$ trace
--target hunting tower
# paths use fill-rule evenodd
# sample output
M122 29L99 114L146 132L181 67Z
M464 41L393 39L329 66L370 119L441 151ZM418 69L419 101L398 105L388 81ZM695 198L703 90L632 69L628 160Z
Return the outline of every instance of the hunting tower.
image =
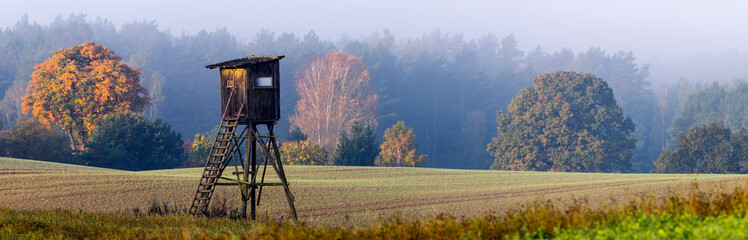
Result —
M243 203L241 213L245 218L249 201L250 219L256 219L256 208L259 204L264 186L278 186L283 187L293 219L297 219L294 203L283 168L277 143L273 131L275 123L280 119L280 88L279 61L285 56L250 56L205 66L210 69L220 68L220 84L222 121L214 142L190 210L192 215L205 214L216 185L239 185ZM264 182L268 165L269 163L280 182ZM222 176L225 169L233 160L234 170L229 177ZM260 125L266 125L265 134L261 134Z

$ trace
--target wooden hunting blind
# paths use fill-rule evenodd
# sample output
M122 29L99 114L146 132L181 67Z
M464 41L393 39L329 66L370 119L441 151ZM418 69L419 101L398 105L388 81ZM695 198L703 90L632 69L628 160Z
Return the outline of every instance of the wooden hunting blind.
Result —
M210 69L220 68L220 81L221 103L222 115L228 117L237 118L242 122L274 122L280 119L280 91L279 60L285 56L250 56L205 66Z
M276 122L280 119L280 87L279 60L285 56L249 56L205 66L210 69L220 68L220 88L222 121L208 158L190 210L193 215L206 214L216 185L238 185L241 192L243 205L240 213L246 218L248 202L250 207L250 219L256 219L256 208L261 200L263 186L282 186L293 218L297 219L294 202L283 167L279 150L273 130ZM268 164L269 164L280 182L265 182ZM232 161L235 168L230 177L223 176L223 172ZM258 126L266 125L266 134L262 134Z

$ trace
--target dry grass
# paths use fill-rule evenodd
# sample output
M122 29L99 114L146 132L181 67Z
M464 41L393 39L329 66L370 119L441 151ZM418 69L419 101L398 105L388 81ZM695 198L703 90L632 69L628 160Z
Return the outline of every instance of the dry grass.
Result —
M318 166L285 166L290 181L300 219L312 225L356 225L372 223L381 216L396 214L406 218L419 218L445 212L458 216L471 216L483 213L501 213L540 198L553 201L559 208L571 204L573 198L587 198L593 205L606 204L612 200L619 201L641 194L665 195L669 190L678 191L690 188L690 184L695 181L704 189L720 187L730 188L740 185L747 178L742 175L616 174L521 172L411 168L345 167ZM16 209L64 209L103 212L121 212L136 208L145 209L155 201L186 207L190 204L202 168L134 172L120 171L32 161L0 158L0 206ZM287 206L279 187L265 189L259 211L264 214L287 217ZM238 206L238 188L231 186L221 186L215 198L228 198L229 205ZM268 179L275 180L271 174Z

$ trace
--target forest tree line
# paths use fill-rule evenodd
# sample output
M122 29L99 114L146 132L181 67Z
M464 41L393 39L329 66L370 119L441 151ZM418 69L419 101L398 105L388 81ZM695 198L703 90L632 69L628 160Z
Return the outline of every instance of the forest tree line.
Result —
M147 119L162 119L183 136L207 133L220 122L218 73L203 68L208 64L249 55L286 55L281 62L281 120L276 131L283 137L292 129L288 118L293 116L299 97L296 81L305 63L334 49L360 58L368 69L371 87L378 97L375 134L384 137L384 130L402 120L413 129L421 152L429 157L424 166L433 167L487 169L494 162L485 147L496 134L497 110L505 110L513 98L523 89L532 85L534 76L559 70L591 73L607 82L624 114L633 120L636 143L631 160L631 172L649 172L663 148L672 146L677 135L690 127L709 122L688 118L688 106L709 98L690 97L707 88L684 81L672 86L651 86L648 66L639 64L632 52L607 52L598 48L576 53L566 49L549 53L540 46L526 53L518 49L518 41L513 35L499 36L488 34L476 39L467 39L460 34L450 34L437 31L420 37L399 39L386 30L358 38L344 35L335 41L323 40L312 31L302 36L291 33L277 33L263 29L250 40L239 40L225 29L188 34L176 34L160 29L155 21L131 22L118 27L104 19L88 20L85 15L72 15L66 18L59 17L47 26L31 23L25 16L13 26L0 31L0 120L6 130L23 117L21 99L25 94L34 65L50 57L50 52L92 40L106 46L131 67L140 69L140 83L148 91L151 105L144 110ZM725 106L724 116L712 114L709 119L724 120L730 128L738 123L726 114L743 108ZM717 93L717 95L732 99L743 96Z

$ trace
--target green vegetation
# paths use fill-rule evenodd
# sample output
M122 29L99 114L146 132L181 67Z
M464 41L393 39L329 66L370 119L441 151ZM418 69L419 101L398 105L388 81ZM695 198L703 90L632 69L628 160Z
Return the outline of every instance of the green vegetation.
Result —
M304 134L298 126L294 126L290 132L289 133L286 140L289 141L306 141L308 137L306 136L308 135Z
M52 162L32 160L20 159L12 158L0 157L0 168L7 171L36 170L48 170L52 171L57 170L71 170L71 172L89 171L112 172L125 172L118 170L110 169L79 165Z
M686 93L679 105L678 113L672 121L672 126L668 131L671 135L673 143L678 140L674 138L680 133L685 133L692 127L699 126L718 121L723 121L725 127L737 131L742 128L748 127L748 115L745 114L748 103L748 82L744 79L734 81L730 84L721 85L716 82L710 84L693 86L689 84L683 84L679 87L684 89Z
M0 135L0 155L12 157L48 161L70 163L76 163L75 159L72 157L68 139L61 131L51 128L40 123L34 119L27 118L19 120L17 124L12 127L6 132Z
M532 171L609 172L613 171L626 172L631 170L630 159L636 142L633 136L634 124L631 118L624 118L622 110L618 105L607 82L589 73L585 74L558 71L553 73L536 76L533 86L522 91L511 103L506 114L499 110L497 119L498 125L498 134L489 145L487 149L495 159L490 169Z
M349 131L343 132L340 137L334 153L332 157L332 162L334 165L345 166L373 166L376 158L380 150L376 140L376 136L374 132L374 128L368 125L365 127L361 126L358 122L354 122Z
M145 119L142 115L127 112L109 115L103 118L101 125L92 131L87 147L89 148L85 157L90 165L95 166L129 170L146 170L172 168L182 163L184 152L182 146L183 142L180 134L172 130L168 124L158 119L151 121Z
M181 34L158 28L160 23L152 21L135 21L116 25L106 20L83 15L71 15L57 18L48 24L37 24L26 17L20 18L17 23L0 30L0 119L8 129L24 115L21 111L21 99L26 92L34 65L48 59L51 51L94 40L117 54L129 67L140 69L140 83L147 91L152 104L143 109L148 119L161 118L184 136L207 132L220 121L219 91L215 72L205 71L203 65L249 55L285 55L280 67L281 116L293 116L300 94L296 89L296 76L310 59L336 49L361 59L371 75L371 87L380 99L376 105L377 136L383 136L384 130L402 120L413 126L420 153L429 155L427 167L487 169L493 160L484 147L496 135L494 118L497 110L504 109L519 91L531 85L533 76L562 69L591 73L608 82L626 116L631 116L636 125L637 148L632 159L634 172L650 172L662 145L654 143L650 136L655 101L649 83L647 66L640 65L632 52L609 52L596 48L576 53L566 49L554 52L540 47L524 52L520 50L521 40L510 34L503 36L488 34L472 39L437 31L418 37L397 36L386 30L357 38L323 39L313 31L304 34L260 30L245 37L235 35L225 29L206 30L191 34ZM289 122L284 119L274 129L282 140L290 130ZM662 139L660 135L652 135L654 140ZM332 138L340 136L338 130Z
M704 217L690 214L673 216L669 214L655 215L646 214L632 215L627 216L625 220L616 224L611 224L588 229L560 230L554 237L561 239L744 239L748 237L745 229L748 229L748 215L742 214L719 215L715 217Z
M196 218L180 214L161 216L142 216L130 213L111 214L75 212L63 210L12 210L0 207L0 238L60 238L65 237L86 238L208 238L285 239L487 239L514 238L607 239L611 238L680 239L704 238L717 239L745 237L744 227L748 226L746 215L748 208L748 186L737 187L732 190L701 190L697 183L693 183L690 190L669 192L661 196L643 194L617 202L610 202L604 206L596 206L586 198L574 198L570 204L563 206L553 201L536 201L521 207L510 209L504 213L486 213L465 217L455 217L448 213L444 214L434 213L427 217L409 218L399 215L378 218L373 224L348 226L341 224L316 226L303 222L293 223L265 218L257 222L234 221L221 218Z
M687 135L682 133L678 134L678 143L675 150L664 150L655 163L657 168L655 172L662 173L744 173L748 172L748 134L743 127L737 132L732 132L729 128L725 127L722 121L718 121L712 123L696 126L690 128Z
M696 181L705 189L721 185L729 188L739 185L746 176L740 175L630 174L531 172L413 168L350 167L330 166L303 166L289 165L284 167L295 196L300 219L313 226L365 226L375 223L378 217L389 217L398 212L407 219L418 219L442 212L453 214L457 218L505 211L527 203L528 199L541 198L551 200L559 207L570 206L574 197L587 197L591 206L602 206L614 199L619 202L643 193L654 193L658 196L664 196L668 189L687 190L690 182ZM0 158L0 182L14 183L0 185L1 207L16 209L60 209L110 213L130 211L135 208L146 209L154 202L163 202L181 209L190 205L202 169L197 168L133 172L45 162ZM288 213L283 192L276 188L265 188L263 192L262 202L258 211L261 215L269 214L277 218L288 218ZM236 187L222 186L216 189L215 202L226 199L228 208L238 208L239 192ZM271 170L266 179L274 179Z

